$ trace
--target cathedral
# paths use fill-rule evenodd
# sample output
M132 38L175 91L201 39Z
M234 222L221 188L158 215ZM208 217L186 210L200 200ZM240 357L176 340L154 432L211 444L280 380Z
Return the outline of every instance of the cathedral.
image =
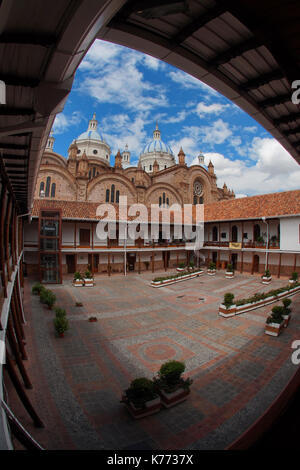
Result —
M103 203L114 203L118 204L120 196L127 196L127 204L142 203L146 205L157 204L161 207L168 207L175 203L180 205L189 204L204 204L235 198L234 192L228 189L225 183L223 188L218 188L213 164L209 162L207 168L204 163L204 156L200 153L197 165L187 166L183 149L179 152L177 161L171 148L162 140L160 131L157 123L153 135L153 139L146 144L140 155L137 167L130 164L131 154L127 144L122 154L119 150L114 161L114 166L110 165L111 148L98 130L98 123L95 113L89 123L88 129L72 142L69 148L67 159L53 151L54 139L53 134L49 137L44 155L41 164L36 187L35 198L70 201L81 201Z

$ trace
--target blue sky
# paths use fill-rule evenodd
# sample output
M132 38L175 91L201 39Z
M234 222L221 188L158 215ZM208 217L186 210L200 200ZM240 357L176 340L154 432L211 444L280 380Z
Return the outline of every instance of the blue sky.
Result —
M131 152L131 163L136 166L140 152L150 140L157 120L163 141L170 145L176 157L182 145L188 164L196 163L199 152L203 152L206 164L211 160L215 166L218 186L223 186L224 181L239 197L250 195L295 189L299 189L300 169L293 159L277 141L255 121L238 107L221 95L195 78L159 60L124 47L97 40L90 49L77 72L70 96L63 112L56 117L54 128L55 143L54 150L65 157L71 142L87 129L89 119L95 111L99 124L98 129L112 149L111 162L112 166L118 149L122 151L127 143Z

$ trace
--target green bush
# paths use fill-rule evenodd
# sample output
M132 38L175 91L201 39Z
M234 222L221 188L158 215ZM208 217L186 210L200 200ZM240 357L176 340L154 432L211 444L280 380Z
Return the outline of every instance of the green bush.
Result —
M90 270L86 270L84 276L86 279L92 279L93 276L91 271Z
M185 369L185 365L183 362L172 360L174 361L169 361L163 364L160 369L158 373L158 378L154 379L155 386L157 389L161 389L167 392L171 393L179 388L183 388L188 389L193 382L189 379L184 380L181 376Z
M210 270L215 270L216 268L216 264L214 262L210 262L209 267Z
M201 268L197 268L190 271L185 271L172 275L164 277L158 277L153 279L152 282L161 282L167 280L171 280L180 278L186 275L189 275L194 272L198 272L200 269Z
M223 303L226 307L228 310L234 303L234 294L230 293L226 293L224 296L224 300Z
M254 303L259 301L264 300L270 297L276 297L280 294L288 291L300 285L297 281L292 287L289 283L289 285L285 287L280 288L263 293L257 293L255 294L251 297L243 299L238 300L235 302L237 306L241 306L250 303Z
M66 317L66 310L58 307L55 307L54 310L55 314L57 318L60 317Z
M35 283L32 287L32 294L35 295L40 295L41 291L44 290L45 290L45 288L42 284L38 282L39 283Z
M154 387L154 383L150 379L143 377L136 379L132 381L129 388L125 392L125 397L122 401L126 403L131 402L133 403L135 407L140 408L144 408L146 402L151 400L157 397Z
M298 273L297 272L293 272L291 276L291 280L296 281L298 281Z
M194 262L190 262L189 265L189 267L194 268L195 264Z
M181 262L181 264L180 262L178 267L183 269L184 267L185 269L185 263Z
M287 298L286 298L282 300L283 306L283 311L284 309L283 314L285 315L289 315L291 313L291 309L289 308L292 302L291 299Z
M81 280L82 278L82 277L81 273L77 271L77 272L74 273L74 280Z
M67 318L64 316L59 316L54 318L54 325L55 329L58 334L62 334L66 331L68 330L69 326Z
M268 277L268 279L271 275L269 269L268 269L266 270L265 271L265 272L263 276L264 277Z
M227 272L234 272L232 264L228 264L227 267L226 271L227 269Z
M56 296L55 295L51 290L45 289L43 290L42 290L40 294L40 298L41 302L45 304L51 309L53 306L56 300Z

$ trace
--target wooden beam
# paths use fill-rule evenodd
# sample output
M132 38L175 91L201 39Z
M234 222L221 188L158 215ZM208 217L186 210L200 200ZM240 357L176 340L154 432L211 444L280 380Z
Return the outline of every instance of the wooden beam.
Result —
M36 427L44 427L43 423L37 414L30 401L17 375L14 367L13 362L7 349L6 350L6 362L5 367L18 395L26 410L31 417Z
M8 340L14 356L17 365L23 380L24 384L27 389L32 389L32 385L29 378L27 373L20 355L18 346L14 330L11 319L10 317L8 320Z

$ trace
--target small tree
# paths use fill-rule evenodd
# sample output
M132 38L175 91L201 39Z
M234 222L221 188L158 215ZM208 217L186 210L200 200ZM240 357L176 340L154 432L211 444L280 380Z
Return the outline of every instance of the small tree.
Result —
M183 388L188 389L192 382L190 379L184 380L181 376L185 369L185 363L178 361L172 360L163 364L160 369L158 373L158 379L155 379L154 381L157 387L162 389L169 393L178 389L179 388Z
M225 305L226 309L228 309L234 304L233 300L234 302L234 294L230 293L226 293L224 296L224 299L223 304Z
M47 289L41 291L40 298L41 302L47 305L50 310L53 306L56 300L56 298L55 294L51 291Z
M232 264L228 264L227 267L227 272L234 272Z
M285 315L289 315L291 313L291 309L289 308L292 302L291 299L287 298L286 298L282 300L283 306L283 314Z
M41 283L35 283L32 287L32 294L35 295L40 295L41 291L46 289L45 288Z
M66 317L66 310L58 307L55 307L54 310L56 317L57 318L62 317Z
M216 264L214 262L210 262L209 266L209 270L215 270L216 268Z
M74 274L74 280L81 280L82 278L82 276L80 272L78 271L77 270Z
M264 274L263 277L265 277L269 278L271 275L269 269L266 269Z
M293 272L291 276L291 280L292 280L296 282L298 281L298 273L297 272Z
M125 392L125 396L121 402L127 403L132 402L136 408L145 408L145 403L157 397L157 395L154 389L154 383L150 379L143 377L136 379L132 381L129 388Z
M92 272L90 270L86 270L84 276L86 279L92 279L93 275L92 277Z
M284 307L282 306L275 306L272 308L272 312L270 316L268 317L267 322L268 323L276 323L281 324L283 321L282 315L284 314Z
M54 318L54 326L57 333L62 336L64 333L64 332L68 330L69 326L67 318L64 316L59 316Z

